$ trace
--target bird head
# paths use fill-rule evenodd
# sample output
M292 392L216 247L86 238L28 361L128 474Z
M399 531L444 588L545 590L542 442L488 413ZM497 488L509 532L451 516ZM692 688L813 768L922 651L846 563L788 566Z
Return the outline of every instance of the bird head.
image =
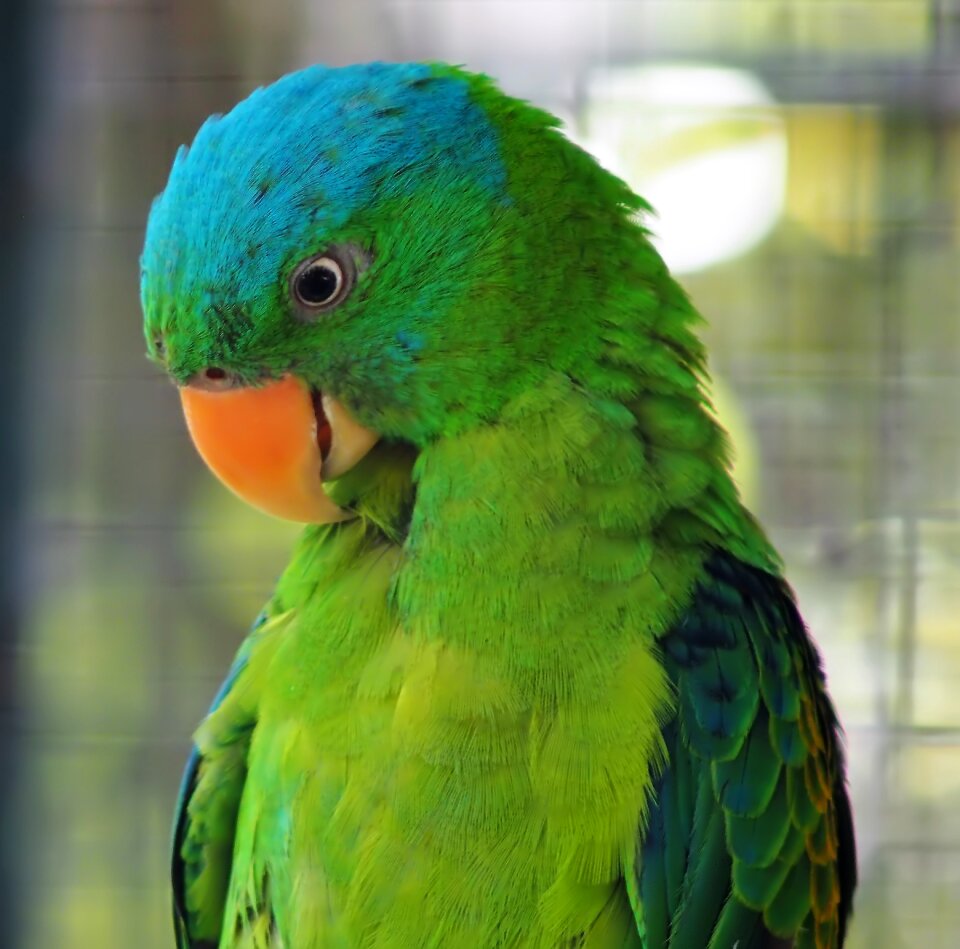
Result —
M347 516L324 489L383 444L403 443L412 450L494 419L511 397L538 384L548 372L565 371L602 342L590 312L590 297L602 294L605 270L615 266L598 240L580 239L585 223L606 216L613 231L641 201L558 132L553 117L502 93L487 78L436 64L370 64L337 69L311 67L256 91L225 115L211 117L176 157L166 186L151 208L142 260L142 297L148 351L178 385L189 427L202 456L227 484L257 507L293 520L327 523Z

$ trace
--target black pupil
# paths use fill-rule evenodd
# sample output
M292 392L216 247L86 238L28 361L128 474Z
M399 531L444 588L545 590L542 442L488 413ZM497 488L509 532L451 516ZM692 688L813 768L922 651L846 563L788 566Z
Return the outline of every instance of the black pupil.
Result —
M319 263L309 267L301 273L297 281L297 292L301 301L309 305L318 305L328 302L338 292L340 279L338 272L325 264Z

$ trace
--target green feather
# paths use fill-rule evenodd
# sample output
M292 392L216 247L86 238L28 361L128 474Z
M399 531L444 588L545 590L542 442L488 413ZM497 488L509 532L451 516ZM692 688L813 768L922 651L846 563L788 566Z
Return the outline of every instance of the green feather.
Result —
M222 753L200 762L196 783L187 805L185 830L179 852L184 868L184 885L183 899L187 914L187 930L192 940L207 940L215 942L219 937L231 866L235 827L246 771L246 745L236 744L224 749Z
M842 942L842 936L839 935L839 929L836 915L832 915L827 918L816 923L809 931L813 937L809 942L810 945L815 945L817 949L824 949L824 947L831 947L838 944L838 940Z
M792 767L787 769L787 796L792 820L795 826L806 832L813 831L821 817L821 813L817 808L807 791L804 775L804 769L800 767Z
M691 681L689 688L690 699L699 725L711 735L719 738L747 733L757 711L759 694L757 690L755 668L751 665L748 649L732 650L720 649L705 650L705 658L700 667L700 675Z
M778 634L774 633L754 640L758 651L760 678L760 686L764 701L772 716L794 722L800 714L800 688L793 674L793 662L787 643L779 639Z
M759 816L753 817L738 816L729 811L725 812L727 842L734 859L752 866L762 867L770 865L781 851L791 827L789 810L786 798L786 776L781 774L773 797L766 808Z
M725 904L711 936L707 949L730 949L735 946L739 949L763 949L765 933L761 915L738 900L735 896L731 895Z
M807 850L811 860L818 864L835 863L837 855L837 844L835 832L832 823L829 819L830 815L825 813L808 837Z
M811 868L805 854L802 854L786 876L775 896L764 911L764 920L769 929L776 935L783 937L791 937L801 927L810 912Z
M692 762L686 756L678 756L669 764L670 782L667 793L663 795L662 819L664 828L664 875L666 882L666 891L670 896L671 906L682 891L691 853L703 846L702 841L698 836L694 820L694 807L698 804L697 813L704 811L705 802L701 802L698 791L703 782L695 786Z
M825 941L821 941L818 946L817 935L817 927L808 925L800 929L795 938L793 949L821 949L835 945L835 935Z
M713 930L728 892L730 876L730 859L724 838L723 817L711 800L703 806L705 827L699 832L694 832L694 841L699 847L691 852L690 869L684 885L679 906L674 916L670 943L671 949L702 949L704 936Z
M781 768L781 762L770 744L765 710L761 706L757 716L757 721L736 757L726 761L714 762L712 768L713 783L720 803L733 814L751 817L756 817L768 806L776 788Z
M644 866L646 877L641 893L645 946L658 947L667 946L671 919L667 891L667 876L662 867Z
M814 863L812 870L812 894L814 915L819 921L831 915L839 899L839 891L837 875L834 866L829 863Z
M701 724L690 693L690 687L685 682L680 688L680 703L683 716L685 735L692 750L698 755L708 760L724 761L733 759L741 749L744 741L744 733L736 731L725 733L721 730L718 734L708 730Z
M754 909L761 910L768 906L779 891L788 875L803 853L804 849L804 836L792 828L777 859L769 866L753 866L738 861L733 864L733 874L734 892L744 903Z
M716 437L716 429L699 409L696 400L686 397L651 396L633 402L630 407L651 444L689 451L696 451L705 447Z
M785 765L794 767L802 765L807 754L807 747L803 740L800 730L796 722L771 715L769 720L770 742Z

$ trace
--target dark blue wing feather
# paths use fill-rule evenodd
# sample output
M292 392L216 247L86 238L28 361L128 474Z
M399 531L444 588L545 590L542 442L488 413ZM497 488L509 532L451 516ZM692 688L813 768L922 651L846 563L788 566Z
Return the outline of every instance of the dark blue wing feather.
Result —
M677 715L663 730L670 763L658 780L648 826L638 845L638 889L647 949L709 949L790 946L832 949L843 944L856 880L855 845L836 716L826 693L819 658L798 614L791 593L782 580L719 551L711 555L690 607L661 641L664 660L677 692Z

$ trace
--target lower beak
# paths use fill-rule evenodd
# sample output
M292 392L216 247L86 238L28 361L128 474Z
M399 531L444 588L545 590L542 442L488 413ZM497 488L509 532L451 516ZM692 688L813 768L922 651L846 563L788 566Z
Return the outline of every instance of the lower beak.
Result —
M333 503L324 490L323 482L343 475L371 449L380 436L358 424L338 401L326 395L314 394L302 380L290 375L261 386L212 389L187 384L179 389L188 428L201 457L224 484L252 506L277 517L305 523L335 523L354 515Z

